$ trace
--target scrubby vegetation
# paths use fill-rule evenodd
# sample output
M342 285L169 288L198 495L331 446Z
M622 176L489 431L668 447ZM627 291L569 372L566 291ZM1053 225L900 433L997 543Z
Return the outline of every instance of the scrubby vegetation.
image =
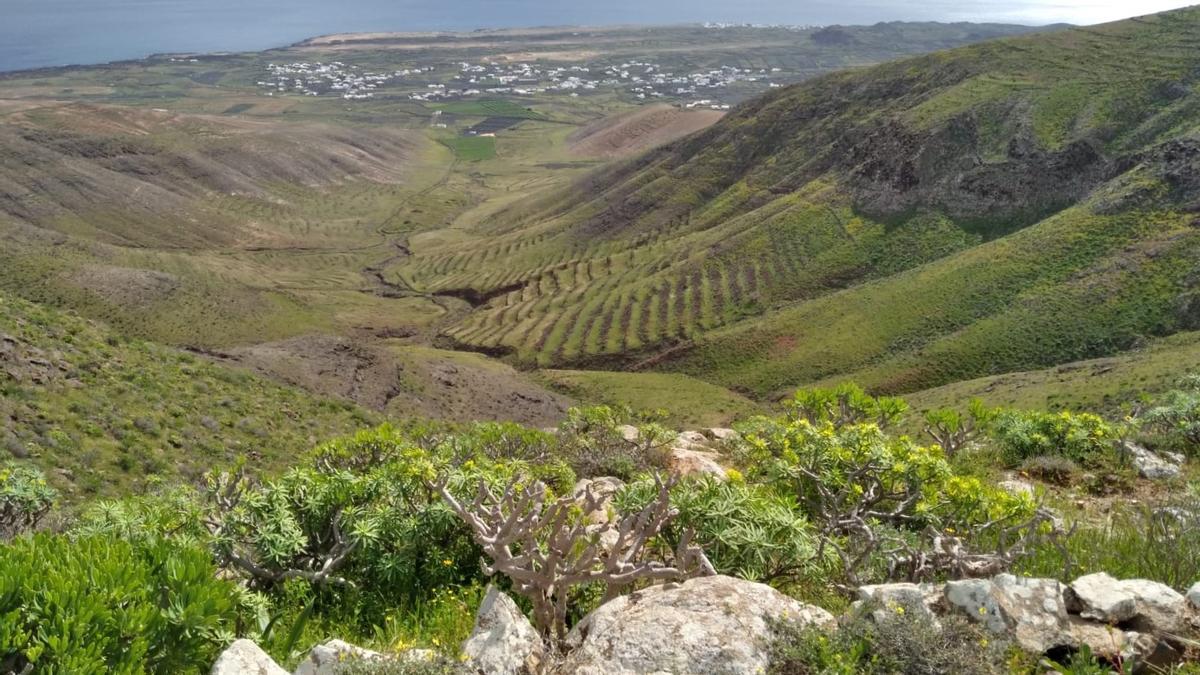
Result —
M284 662L317 641L335 636L392 651L420 645L455 657L489 577L527 597L544 634L560 639L570 624L611 594L655 578L676 578L700 567L772 585L798 597L838 609L859 584L901 580L927 581L1008 571L1064 578L1088 569L1155 579L1181 589L1199 577L1195 494L1098 517L1050 481L1036 493L1012 492L995 485L1000 469L1023 457L1074 459L1101 476L1108 465L1089 461L1117 441L1120 426L1139 427L1143 442L1177 448L1172 428L1108 420L1086 413L1045 414L971 407L979 434L949 457L941 446L888 432L907 415L905 402L845 387L798 392L785 414L742 421L738 439L725 441L728 480L697 476L661 481L671 434L654 422L615 408L574 409L555 434L510 424L384 426L318 445L284 473L253 471L243 463L212 471L201 484L162 488L140 496L94 503L62 524L63 534L16 534L34 527L54 496L37 470L18 468L0 474L13 541L0 549L0 610L7 618L0 659L58 673L97 663L116 672L204 669L220 645L234 635L251 635ZM775 651L777 672L999 672L1013 655L963 623L926 631L897 615L896 623L850 623L834 636L783 631ZM590 492L576 493L576 481L616 471L627 479L609 504ZM1175 405L1175 392L1148 401L1147 411ZM603 546L606 527L628 539L611 549ZM133 625L144 626L134 647L121 648ZM103 593L126 594L120 611Z
M127 339L106 328L69 313L50 309L0 293L0 457L27 461L46 470L51 480L72 502L88 496L125 494L161 482L198 479L209 466L229 464L240 455L248 455L260 468L283 469L300 449L378 422L377 415L340 400L320 397L275 383L240 369L223 367L198 356L137 340Z

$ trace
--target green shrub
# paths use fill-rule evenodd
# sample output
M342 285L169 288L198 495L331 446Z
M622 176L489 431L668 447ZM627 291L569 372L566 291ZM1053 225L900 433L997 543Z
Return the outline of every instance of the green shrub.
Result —
M239 592L234 583L219 579L206 551L165 542L137 545L108 537L85 537L75 540L59 535L42 534L35 537L18 539L0 548L0 662L19 672L25 663L32 663L38 673L80 673L205 672L230 638L239 614Z
M795 419L804 419L815 425L830 423L836 427L864 423L873 423L883 429L899 420L908 409L908 404L900 397L872 397L854 383L847 383L833 388L800 389L786 405L789 414Z
M1113 456L1113 444L1119 437L1119 430L1097 415L1086 413L1005 410L998 413L989 426L989 433L998 442L1008 466L1016 466L1028 458L1039 456L1057 456L1064 457L1085 466L1094 466Z
M675 434L658 424L637 418L627 408L604 406L569 409L567 418L559 427L559 455L569 462L580 477L614 476L623 480L630 480L640 473L662 466L666 447ZM638 440L626 440L617 427L621 425L635 426L638 430Z
M860 615L830 635L817 628L804 628L788 623L777 624L770 651L770 673L777 675L941 675L947 673L970 675L990 675L1008 672L1008 644L961 617L946 617L939 620L940 627L917 612L906 612L900 607L883 614L878 622Z
M49 511L57 498L57 492L47 484L44 474L40 470L22 466L7 466L0 469L0 539L7 539L37 526Z
M743 481L721 482L706 476L679 482L671 491L671 504L680 513L664 534L670 549L674 549L682 532L690 528L695 534L695 542L703 549L718 572L754 581L779 585L788 585L806 578L818 577L827 565L818 558L816 538L806 517L792 497L780 494L766 486L748 484ZM636 512L652 501L658 492L653 481L641 481L627 487L616 499L617 510L624 513Z
M1180 387L1161 396L1141 417L1145 429L1157 435L1156 439L1163 446L1194 454L1200 451L1200 375L1191 375L1180 382Z
M772 486L797 500L818 531L819 551L836 554L840 562L838 581L848 586L897 578L916 580L951 571L930 566L936 557L915 553L933 548L935 533L946 532L995 544L984 537L989 529L1034 527L1035 505L1030 496L1011 494L985 483L980 477L956 474L938 446L921 447L906 437L890 438L875 424L856 424L839 427L827 421L816 426L806 419L760 419L744 426L740 458L749 479Z

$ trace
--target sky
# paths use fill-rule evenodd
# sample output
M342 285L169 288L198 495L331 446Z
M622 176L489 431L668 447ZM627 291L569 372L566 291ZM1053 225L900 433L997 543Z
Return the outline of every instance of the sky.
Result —
M618 23L688 23L705 21L790 24L865 24L896 20L987 21L1038 25L1058 23L1092 24L1184 6L1189 3L1176 0L1011 0L998 2L993 0L0 0L0 71L44 66L103 62L165 52L252 51L285 45L308 37L335 32L461 30L481 28L559 25L602 25Z

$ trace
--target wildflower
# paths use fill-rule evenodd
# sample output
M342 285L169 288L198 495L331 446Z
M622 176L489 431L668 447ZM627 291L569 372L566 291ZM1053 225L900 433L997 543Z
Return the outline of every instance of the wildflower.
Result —
M452 560L448 559L445 559L442 561L443 565L448 567L452 565L453 564Z

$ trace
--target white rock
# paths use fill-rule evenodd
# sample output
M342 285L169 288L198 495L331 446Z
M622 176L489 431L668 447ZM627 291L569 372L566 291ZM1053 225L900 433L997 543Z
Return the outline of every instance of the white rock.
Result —
M477 613L473 632L462 647L467 666L471 671L491 675L535 675L539 673L545 660L544 646L539 634L512 600L494 586L490 585Z
M1177 466L1181 466L1186 462L1186 457L1180 453L1165 451L1159 453L1162 458L1172 464Z
M713 452L676 446L671 448L667 455L666 462L666 468L671 473L683 476L702 474L711 475L724 481L728 477L725 470L718 461L719 455Z
M1187 600L1184 596L1162 583L1141 579L1121 581L1121 588L1132 594L1136 603L1136 612L1130 621L1130 627L1138 631L1152 633L1156 635L1169 634L1173 635L1183 632L1187 624L1188 614Z
M1132 618L1137 612L1137 600L1133 593L1124 587L1122 582L1105 573L1101 572L1083 576L1077 579L1064 590L1064 598L1068 611L1084 618L1108 624L1122 623Z
M878 605L879 609L874 610L873 617L877 621L886 617L890 613L901 607L905 612L916 612L928 619L936 621L935 607L940 603L943 591L941 586L931 584L894 583L863 586L857 589L858 600L855 604L860 606L870 604Z
M1152 480L1159 480L1175 478L1180 474L1180 467L1161 458L1153 452L1135 443L1125 441L1121 443L1122 450L1128 455L1131 465L1137 470L1140 477Z
M710 444L709 438L699 431L685 431L678 434L676 440L675 444L685 447L691 447L695 446L706 447Z
M1200 611L1200 582L1197 582L1187 591L1186 598L1193 610Z
M944 596L951 609L958 611L995 633L1011 636L1018 645L1027 651L1040 654L1059 646L1072 646L1075 640L1070 636L1068 617L1062 595L1062 585L1055 580L1017 577L1010 574L1002 574L990 579L972 579L946 582Z
M1033 496L1035 490L1033 485L1025 481L1011 479L998 482L997 487L1013 495L1020 496Z
M640 432L637 427L630 425L620 425L616 427L616 429L623 439L628 442L637 442L640 437Z
M740 440L740 435L736 430L725 428L711 428L706 430L706 435L714 440L724 442Z
M218 658L210 671L211 675L288 675L287 671L282 668L252 641L247 639L239 639L226 648Z
M383 661L392 658L376 652L352 645L341 640L334 639L313 648L305 659L296 668L293 675L336 675L337 665L348 660L371 661Z
M631 675L644 673L703 674L763 673L767 666L771 621L788 620L832 630L837 620L825 610L800 603L765 585L725 576L695 578L684 583L650 587L605 603L575 626L565 641L570 649L562 672L583 675Z

